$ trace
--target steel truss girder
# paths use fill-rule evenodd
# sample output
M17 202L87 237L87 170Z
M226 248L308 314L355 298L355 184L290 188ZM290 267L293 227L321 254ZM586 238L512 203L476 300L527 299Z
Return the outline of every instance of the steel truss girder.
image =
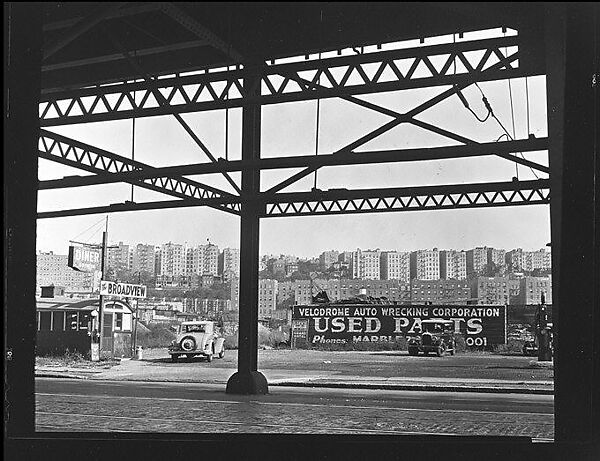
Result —
M432 210L510 206L519 205L548 204L550 199L549 188L549 180L538 180L506 183L491 183L388 189L371 189L344 191L334 191L298 193L280 193L270 197L263 197L266 203L265 217L281 217L315 215L348 214L399 211Z
M309 167L345 166L390 163L409 161L440 160L445 159L495 155L505 156L512 152L525 152L546 150L548 146L548 138L533 138L533 139L441 147L359 152L360 153L346 153L266 158L251 162L239 160L171 166L155 168L151 170L144 169L120 173L100 174L94 176L68 177L60 179L43 181L39 182L39 189L51 189L88 186L98 184L104 184L166 176L193 175L240 171L250 169L258 169L262 171L278 169Z
M442 85L458 85L470 82L522 77L529 75L515 65L519 51L505 56L505 48L518 46L518 37L499 38L379 52L292 63L249 67L233 70L159 79L153 82L127 83L72 90L53 91L42 95L40 106L40 122L42 126L50 126L170 114L239 107L252 103L267 104L382 92ZM256 76L260 86L260 95L251 97L243 84L244 77ZM153 91L161 91L168 104L163 105L156 101ZM461 62L465 70L454 73L453 62ZM140 97L133 99L133 91Z
M379 189L339 190L271 194L261 193L257 199L261 212L260 217L281 217L335 214L347 214L380 212L493 207L544 204L548 204L550 200L550 180L542 180L488 183ZM245 203L244 199L237 197L235 201L229 202L227 198L209 199L197 201L187 199L157 202L113 204L108 206L42 212L37 213L39 219L111 212L176 208L229 203Z
M116 174L126 172L154 170L154 168L141 162L132 160L96 147L41 129L38 147L38 156L42 158L87 171L99 174ZM221 204L210 204L218 209L239 215L240 206L235 201L235 195L207 185L182 177L171 175L158 175L152 178L125 180L130 184L169 195L194 201L223 198L230 199L234 202Z

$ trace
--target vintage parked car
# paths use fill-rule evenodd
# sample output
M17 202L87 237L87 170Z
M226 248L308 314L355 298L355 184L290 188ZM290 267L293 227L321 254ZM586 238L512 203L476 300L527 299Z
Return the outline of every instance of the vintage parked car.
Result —
M522 350L523 355L528 356L537 356L539 352L539 347L537 337L531 334L524 342ZM546 331L549 336L548 346L549 346L552 358L554 355L554 336L555 334L552 323L547 323Z
M456 334L454 328L454 322L449 320L437 319L430 319L421 322L421 332L411 336L408 340L408 351L409 355L416 356L420 352L427 354L434 351L438 356L442 356L447 352L454 356L456 349Z
M180 356L185 356L189 359L201 355L206 357L210 363L215 355L219 358L223 358L225 353L224 344L224 338L218 335L215 331L215 326L213 321L185 321L179 327L177 337L172 342L168 349L170 355L173 362L176 362Z

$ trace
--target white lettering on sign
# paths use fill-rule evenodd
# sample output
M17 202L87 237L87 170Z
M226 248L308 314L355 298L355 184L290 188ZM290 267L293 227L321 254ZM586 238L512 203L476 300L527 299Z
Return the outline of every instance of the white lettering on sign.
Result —
M102 280L100 287L100 294L103 295L118 296L128 298L146 298L147 287L143 285L134 285L130 284L118 283L107 281Z

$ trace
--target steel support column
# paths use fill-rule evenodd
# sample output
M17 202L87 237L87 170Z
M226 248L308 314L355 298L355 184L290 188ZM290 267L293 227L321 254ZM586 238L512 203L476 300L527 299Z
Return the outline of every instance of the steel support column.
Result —
M4 4L4 28L5 32L4 51L5 61L4 114L5 118L4 157L4 298L5 349L4 368L5 383L4 405L5 436L9 439L34 433L34 348L36 333L35 289L36 281L36 259L37 157L36 153L39 131L39 117L37 107L39 102L41 73L42 18L40 4L9 2Z
M242 188L241 195L243 202L241 206L239 305L238 354L238 371L229 378L226 389L227 394L268 394L268 384L263 374L257 371L258 337L258 276L260 215L264 213L264 206L259 203L260 181L260 170L242 170ZM257 102L243 107L242 130L242 161L256 161L260 158L261 124L261 106ZM250 94L255 94L260 91L260 79L254 76L243 81L245 89Z
M598 120L597 116L598 98L598 8L592 5L552 5L549 10L546 21L548 73L549 154L552 185L551 215L553 259L553 303L558 314L555 347L555 439L572 458L583 459L579 450L587 451L593 442L598 443L597 402L593 397L594 349L594 338L597 334L597 321L598 285L594 241L597 209L594 204L595 174L597 153Z

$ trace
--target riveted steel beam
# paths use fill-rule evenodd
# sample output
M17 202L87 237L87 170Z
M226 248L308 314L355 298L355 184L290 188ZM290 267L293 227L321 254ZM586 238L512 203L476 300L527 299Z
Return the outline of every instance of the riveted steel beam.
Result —
M98 174L105 173L112 174L153 169L152 167L141 162L132 160L107 151L46 130L42 130L38 146L38 157ZM235 200L234 195L216 188L182 177L168 175L158 176L141 180L133 179L125 182L144 188L169 195L185 199L199 200L224 197ZM229 205L216 204L215 208L237 214L239 210L239 206L233 204ZM40 186L39 190L46 189Z
M495 207L548 204L550 200L550 180L545 180L504 182L398 188L370 189L357 189L353 190L339 189L319 191L269 194L262 193L253 199L237 197L232 200L225 198L202 199L198 201L188 199L168 201L136 203L126 202L104 206L42 212L38 212L38 218L50 218L123 211L148 210L237 203L242 204L252 202L257 209L263 209L259 217L282 217L339 214L348 214L382 212Z
M269 65L216 72L208 72L171 78L161 78L156 81L117 84L71 90L49 92L42 95L40 107L41 126L48 126L180 113L239 107L254 103L267 104L364 94L443 85L462 85L470 82L522 77L527 75L515 65L520 55L511 48L518 47L518 37L507 37L469 42L372 53L292 63ZM260 92L249 95L243 84L243 79L255 76L260 83ZM450 70L454 61L470 64L455 73ZM168 104L160 104L153 95L159 90ZM320 81L320 88L298 82L303 80ZM135 90L141 97L135 101L130 96ZM482 56L468 53L482 51Z
M410 161L441 160L445 159L508 154L514 152L542 151L548 149L548 142L547 138L534 139L429 148L401 149L378 151L366 151L358 153L347 153L268 158L252 161L239 160L235 161L219 161L215 163L204 163L183 165L155 168L151 170L144 169L81 177L70 177L54 180L40 181L39 189L53 189L130 181L136 179L148 179L153 177L210 174L225 171L231 172L252 169L268 170L290 168L377 164Z

